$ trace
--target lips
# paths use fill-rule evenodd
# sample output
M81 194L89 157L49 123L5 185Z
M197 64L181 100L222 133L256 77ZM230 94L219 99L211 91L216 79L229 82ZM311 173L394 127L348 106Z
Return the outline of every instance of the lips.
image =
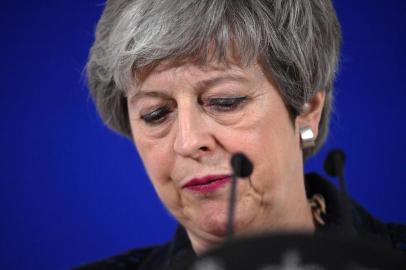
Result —
M231 179L230 175L209 175L204 177L198 178L194 178L188 182L183 186L183 188L191 191L202 193L210 193L215 191L222 187L231 181Z

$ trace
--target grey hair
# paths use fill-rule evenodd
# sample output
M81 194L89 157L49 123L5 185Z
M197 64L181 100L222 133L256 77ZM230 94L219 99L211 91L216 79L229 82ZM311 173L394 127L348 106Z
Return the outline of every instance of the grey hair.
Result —
M341 40L341 31L331 0L108 0L97 27L95 41L91 49L87 66L87 74L90 91L102 119L110 128L130 138L132 137L127 110L126 93L135 87L140 82L136 75L166 60L175 62L190 61L197 61L203 64L213 60L227 64L230 58L230 47L233 54L242 64L259 62L266 75L272 77L277 84L282 97L293 119L302 112L303 107L319 91L326 91L326 97L315 147L303 154L307 156L317 151L326 138L333 97L332 93L334 79L338 68Z

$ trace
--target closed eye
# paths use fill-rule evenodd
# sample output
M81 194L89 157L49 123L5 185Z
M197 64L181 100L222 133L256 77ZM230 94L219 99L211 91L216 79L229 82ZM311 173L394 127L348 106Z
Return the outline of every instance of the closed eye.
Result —
M165 106L164 107L160 107L152 111L141 115L140 118L146 123L150 125L156 125L161 123L164 122L168 114L171 112L169 107Z
M208 106L211 108L221 112L227 112L232 111L236 109L247 100L247 96L244 96L240 97L236 97L216 98L212 98L208 99L206 106Z

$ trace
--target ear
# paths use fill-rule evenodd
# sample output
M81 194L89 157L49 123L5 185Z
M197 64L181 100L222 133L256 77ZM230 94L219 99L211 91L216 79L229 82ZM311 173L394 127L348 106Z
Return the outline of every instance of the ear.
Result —
M312 130L315 138L317 138L319 125L320 120L324 105L326 92L323 90L317 92L309 102L305 104L302 109L302 113L296 117L295 122L296 133L299 132L300 128L305 127L310 127Z

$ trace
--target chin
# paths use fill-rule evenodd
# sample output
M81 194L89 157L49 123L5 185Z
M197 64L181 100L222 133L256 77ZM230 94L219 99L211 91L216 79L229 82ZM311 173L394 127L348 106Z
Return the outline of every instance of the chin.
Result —
M227 219L222 220L210 219L211 220L206 220L204 224L203 225L206 232L219 237L225 237L227 233Z
M200 212L195 224L205 232L218 237L225 237L227 234L228 212L228 208L225 208L225 210L218 211L205 211ZM249 222L250 216L244 215L240 212L235 214L234 226L234 230L237 235L238 233L246 227Z
M226 236L227 230L227 209L229 208L224 207L218 208L220 207L205 207L205 209L198 210L194 219L195 226L197 226L206 233L220 237Z

